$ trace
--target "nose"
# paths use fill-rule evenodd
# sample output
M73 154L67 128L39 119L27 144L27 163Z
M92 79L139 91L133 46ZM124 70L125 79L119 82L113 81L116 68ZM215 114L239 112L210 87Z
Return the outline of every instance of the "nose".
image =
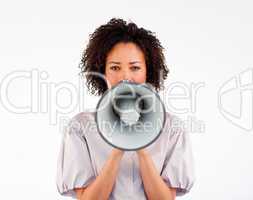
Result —
M133 81L133 78L130 71L128 70L124 70L123 73L122 77L124 80Z

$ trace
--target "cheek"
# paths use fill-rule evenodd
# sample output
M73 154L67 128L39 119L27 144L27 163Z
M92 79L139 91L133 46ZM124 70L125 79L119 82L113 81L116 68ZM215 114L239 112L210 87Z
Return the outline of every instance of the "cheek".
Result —
M146 81L146 71L144 71L140 72L137 76L135 76L134 80L136 81L134 82L141 83L145 83Z
M106 79L109 83L112 87L113 86L115 85L119 82L119 78L117 74L113 73L106 73L105 75Z

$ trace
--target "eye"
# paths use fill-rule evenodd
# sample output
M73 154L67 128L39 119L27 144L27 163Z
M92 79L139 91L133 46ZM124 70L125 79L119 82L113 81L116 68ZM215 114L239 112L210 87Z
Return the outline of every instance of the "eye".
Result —
M140 67L138 66L133 66L132 65L131 70L135 71L140 70Z
M120 67L118 66L111 66L110 69L114 71L116 71L120 69Z

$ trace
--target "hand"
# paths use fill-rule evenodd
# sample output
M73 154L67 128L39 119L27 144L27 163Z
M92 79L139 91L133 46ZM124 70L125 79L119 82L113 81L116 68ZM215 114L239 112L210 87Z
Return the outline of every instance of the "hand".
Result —
M138 156L143 156L147 155L147 153L145 149L143 148L136 151L136 152Z
M111 153L113 156L121 158L123 156L124 152L123 150L117 148L113 148L112 152Z

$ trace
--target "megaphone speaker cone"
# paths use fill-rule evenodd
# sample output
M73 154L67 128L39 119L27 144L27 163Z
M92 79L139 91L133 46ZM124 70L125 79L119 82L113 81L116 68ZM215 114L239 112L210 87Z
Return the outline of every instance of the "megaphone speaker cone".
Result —
M164 105L160 99L159 95L153 90L145 84L139 84L123 81L105 92L98 102L96 110L96 122L99 134L106 142L114 147L127 151L131 151L143 148L153 143L160 135L165 123L165 110Z

